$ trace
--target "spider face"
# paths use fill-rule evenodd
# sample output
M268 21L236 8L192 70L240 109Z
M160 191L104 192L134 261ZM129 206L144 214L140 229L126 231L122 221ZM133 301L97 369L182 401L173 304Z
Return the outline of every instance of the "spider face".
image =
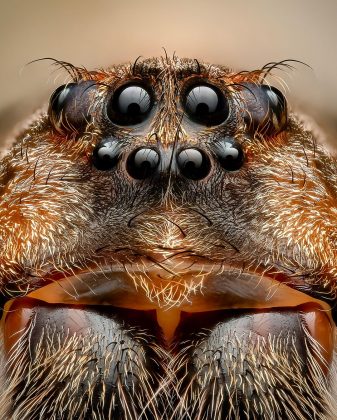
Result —
M234 73L226 68L174 57L153 59L94 72L69 66L74 80L58 88L51 96L48 108L23 131L1 163L0 285L5 301L1 325L3 366L1 389L2 417L36 419L42 412L45 418L60 419L166 418L170 419L303 418L327 419L334 414L333 402L336 391L336 213L336 161L320 146L299 115L289 112L286 98L278 89L267 84L263 71Z

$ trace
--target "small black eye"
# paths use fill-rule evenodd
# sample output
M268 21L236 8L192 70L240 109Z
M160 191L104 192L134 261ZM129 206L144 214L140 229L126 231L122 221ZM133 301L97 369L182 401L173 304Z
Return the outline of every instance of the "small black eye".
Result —
M208 126L221 124L223 122L228 118L229 112L229 106L227 100L219 89L213 86L205 85L199 85L193 87L187 91L184 102L184 106L187 113L192 120L198 123L203 124Z
M243 100L242 107L244 110L244 119L250 132L257 131L265 135L274 135L284 130L287 124L288 117L287 110L287 103L285 97L277 88L267 85L259 85L251 83L246 83L241 85L245 87L242 93Z
M211 169L211 164L209 159L205 153L202 150L194 148L187 148L180 151L177 156L177 161L178 167L182 175L189 179L196 180L200 180L206 177L209 173Z
M228 171L235 171L241 168L244 162L244 155L241 147L239 143L234 140L234 139L229 137L225 137L225 138L219 141L215 145L214 150L219 162L223 168Z
M112 122L121 125L132 125L141 123L146 119L153 105L152 96L148 90L144 87L139 85L127 85L120 88L115 92L111 100L108 104L107 115Z
M134 150L127 160L126 168L130 176L135 179L142 180L147 178L153 176L160 162L160 158L159 154L155 149L144 147Z
M83 130L91 119L91 112L90 108L93 98L93 92L96 88L96 84L93 80L76 83L70 83L61 86L55 90L50 99L48 112L50 121L53 126L59 133L64 134L68 133L79 132Z
M112 138L108 138L101 141L96 147L93 152L92 159L93 164L98 170L105 171L113 169L117 164L119 159L120 153L120 147L119 143L116 139Z

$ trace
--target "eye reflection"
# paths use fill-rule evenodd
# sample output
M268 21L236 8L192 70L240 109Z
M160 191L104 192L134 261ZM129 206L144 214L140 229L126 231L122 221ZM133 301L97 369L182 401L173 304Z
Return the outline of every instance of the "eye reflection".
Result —
M152 98L150 92L145 87L138 85L126 85L128 86L123 86L115 92L111 100L108 105L107 113L110 120L114 123L121 125L134 125L143 122L147 117L152 107Z
M184 105L186 112L193 121L208 126L221 124L223 122L228 118L229 110L228 102L223 94L218 88L208 85L198 85L191 88L186 95Z
M57 88L51 96L48 110L49 120L55 130L64 135L71 133L82 132L91 119L91 108L96 88L96 81L91 80L74 83L68 83Z
M241 168L244 162L244 156L243 151L240 144L233 138L229 137L225 137L225 138L219 141L215 145L215 153L222 168L228 171L235 171Z
M247 126L248 131L252 133L258 132L266 136L272 136L277 134L286 129L288 121L287 101L281 91L274 87L269 85L249 83L242 83L242 109L244 112L244 120Z

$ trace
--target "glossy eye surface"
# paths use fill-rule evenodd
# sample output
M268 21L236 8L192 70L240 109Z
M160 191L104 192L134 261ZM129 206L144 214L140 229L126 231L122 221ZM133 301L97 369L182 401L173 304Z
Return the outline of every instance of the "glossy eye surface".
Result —
M134 151L128 158L126 166L128 172L131 177L138 180L145 179L152 176L155 172L160 162L160 158L158 152L151 148L143 147Z
M240 144L230 137L225 137L224 139L216 143L215 148L215 152L220 164L225 170L230 171L235 171L241 168L244 162L244 155Z
M210 161L206 154L202 150L194 148L186 148L179 152L177 157L177 161L178 167L182 175L189 179L196 180L200 180L206 177L209 173L211 169Z
M285 97L277 88L267 85L258 85L251 83L242 84L247 88L243 90L243 99L244 119L250 131L258 131L265 135L273 135L277 134L286 128L288 119L287 104Z
M112 138L108 138L101 141L96 147L93 152L92 159L93 164L98 170L105 171L113 169L117 164L119 159L120 151L120 146L117 140Z
M191 119L196 122L208 126L220 124L226 120L229 114L229 106L226 99L220 90L215 87L207 85L199 85L193 87L187 91L184 102L184 108Z
M91 111L90 109L96 87L96 83L93 81L84 81L77 83L70 83L61 86L55 90L50 99L48 113L50 122L53 126L60 134L64 134L78 132L84 130L86 126L91 119Z
M128 86L123 86L116 91L108 104L107 115L112 122L121 125L132 125L141 123L146 119L152 107L153 103L152 96L148 90L144 87L139 85L126 85Z

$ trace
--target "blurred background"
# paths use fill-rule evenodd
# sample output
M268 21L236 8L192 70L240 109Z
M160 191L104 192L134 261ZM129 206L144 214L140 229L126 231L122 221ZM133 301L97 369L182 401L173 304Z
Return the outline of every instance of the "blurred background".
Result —
M1 59L0 76L1 84L0 107L0 139L4 139L16 123L39 107L56 87L64 82L65 74L58 71L48 62L40 62L25 66L32 60L44 57L52 57L91 69L134 60L140 55L144 57L163 55L163 46L169 55L176 54L231 67L237 70L259 68L268 62L289 59L301 60L311 66L312 70L300 64L296 65L297 70L281 74L289 86L288 96L292 107L300 108L314 117L329 133L330 142L337 144L337 76L337 0L176 0L165 1L157 0L99 0L88 2L77 0L10 0L0 0L0 55Z

